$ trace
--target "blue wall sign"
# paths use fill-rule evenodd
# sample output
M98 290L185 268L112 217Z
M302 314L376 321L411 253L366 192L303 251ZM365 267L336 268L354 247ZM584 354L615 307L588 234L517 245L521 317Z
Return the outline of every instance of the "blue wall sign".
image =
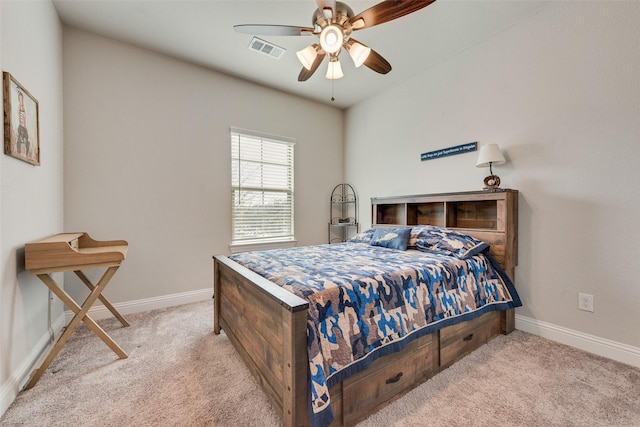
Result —
M421 160L424 161L454 155L472 152L477 150L477 142L471 142L473 143L464 144L447 148L437 150L421 154Z

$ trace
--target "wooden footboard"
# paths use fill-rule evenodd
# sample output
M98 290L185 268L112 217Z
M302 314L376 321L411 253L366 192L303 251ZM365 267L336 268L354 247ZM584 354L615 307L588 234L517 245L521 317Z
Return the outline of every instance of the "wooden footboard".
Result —
M308 303L304 300L280 287L224 256L215 256L214 261L214 333L219 334L222 328L275 407L281 414L284 426L310 426L308 412L307 372L308 368L306 323Z
M308 371L306 321L308 303L302 299L224 256L214 256L214 333L219 334L222 328L281 416L284 426L309 426L307 379ZM412 342L402 351L378 359L366 370L330 388L335 420L332 426L346 426L353 425L397 399L426 380L499 334L512 332L514 310L489 312L474 320L450 326Z

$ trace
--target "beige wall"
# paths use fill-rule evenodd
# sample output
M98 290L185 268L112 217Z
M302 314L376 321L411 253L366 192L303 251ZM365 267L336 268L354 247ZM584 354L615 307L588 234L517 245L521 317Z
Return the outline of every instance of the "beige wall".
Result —
M63 141L62 96L62 27L51 2L0 1L0 61L2 70L11 73L39 102L41 166L35 166L2 154L0 161L0 204L1 208L0 223L1 240L0 251L0 415L6 409L18 392L20 381L29 374L32 362L47 343L49 323L62 315L62 305L58 301L52 304L50 316L47 288L34 276L24 271L24 243L61 231L63 223Z
M474 141L500 144L509 162L493 170L502 177L503 186L520 190L520 260L515 281L525 306L516 311L520 326L539 331L561 328L568 341L583 334L629 346L637 362L640 358L640 289L634 266L640 253L640 229L635 225L640 215L640 172L638 168L640 124L640 2L552 2L529 19L441 63L412 80L350 109L346 115L345 180L354 184L361 194L361 212L368 212L369 197L481 189L486 170L474 168L477 152L422 162L420 153ZM578 291L595 295L595 313L577 310Z
M295 138L295 234L299 245L325 243L329 196L333 186L342 180L343 162L343 114L340 110L256 85L171 58L66 27L64 33L65 127L65 229L87 231L97 239L126 239L130 245L127 259L105 292L113 303L126 303L203 290L202 298L210 298L212 287L212 254L229 254L231 238L230 126ZM66 288L76 296L85 294L84 286L75 278L67 275Z

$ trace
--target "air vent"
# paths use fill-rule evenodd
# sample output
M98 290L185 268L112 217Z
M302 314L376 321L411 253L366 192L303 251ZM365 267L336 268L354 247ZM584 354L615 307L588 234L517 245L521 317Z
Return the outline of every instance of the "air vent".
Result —
M261 53L269 56L276 59L280 59L286 51L284 48L275 45L271 43L256 37L253 37L248 47L250 49Z

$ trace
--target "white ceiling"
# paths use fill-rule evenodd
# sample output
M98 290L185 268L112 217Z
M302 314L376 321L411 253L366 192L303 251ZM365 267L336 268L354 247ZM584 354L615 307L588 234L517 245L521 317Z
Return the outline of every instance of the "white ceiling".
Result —
M391 63L393 70L385 75L377 74L364 66L356 69L344 50L340 58L345 77L333 82L325 78L326 60L308 81L298 82L297 77L301 67L294 52L316 41L316 36L259 36L265 40L288 50L279 60L247 49L252 36L235 32L234 24L277 24L310 27L316 4L314 0L271 1L264 0L52 0L64 24L155 51L284 91L342 108L348 107L378 92L411 78L537 13L547 2L537 0L438 0L426 8L392 21L355 32L351 35L372 48ZM366 0L345 1L357 14L379 2ZM333 91L335 102L330 100Z

